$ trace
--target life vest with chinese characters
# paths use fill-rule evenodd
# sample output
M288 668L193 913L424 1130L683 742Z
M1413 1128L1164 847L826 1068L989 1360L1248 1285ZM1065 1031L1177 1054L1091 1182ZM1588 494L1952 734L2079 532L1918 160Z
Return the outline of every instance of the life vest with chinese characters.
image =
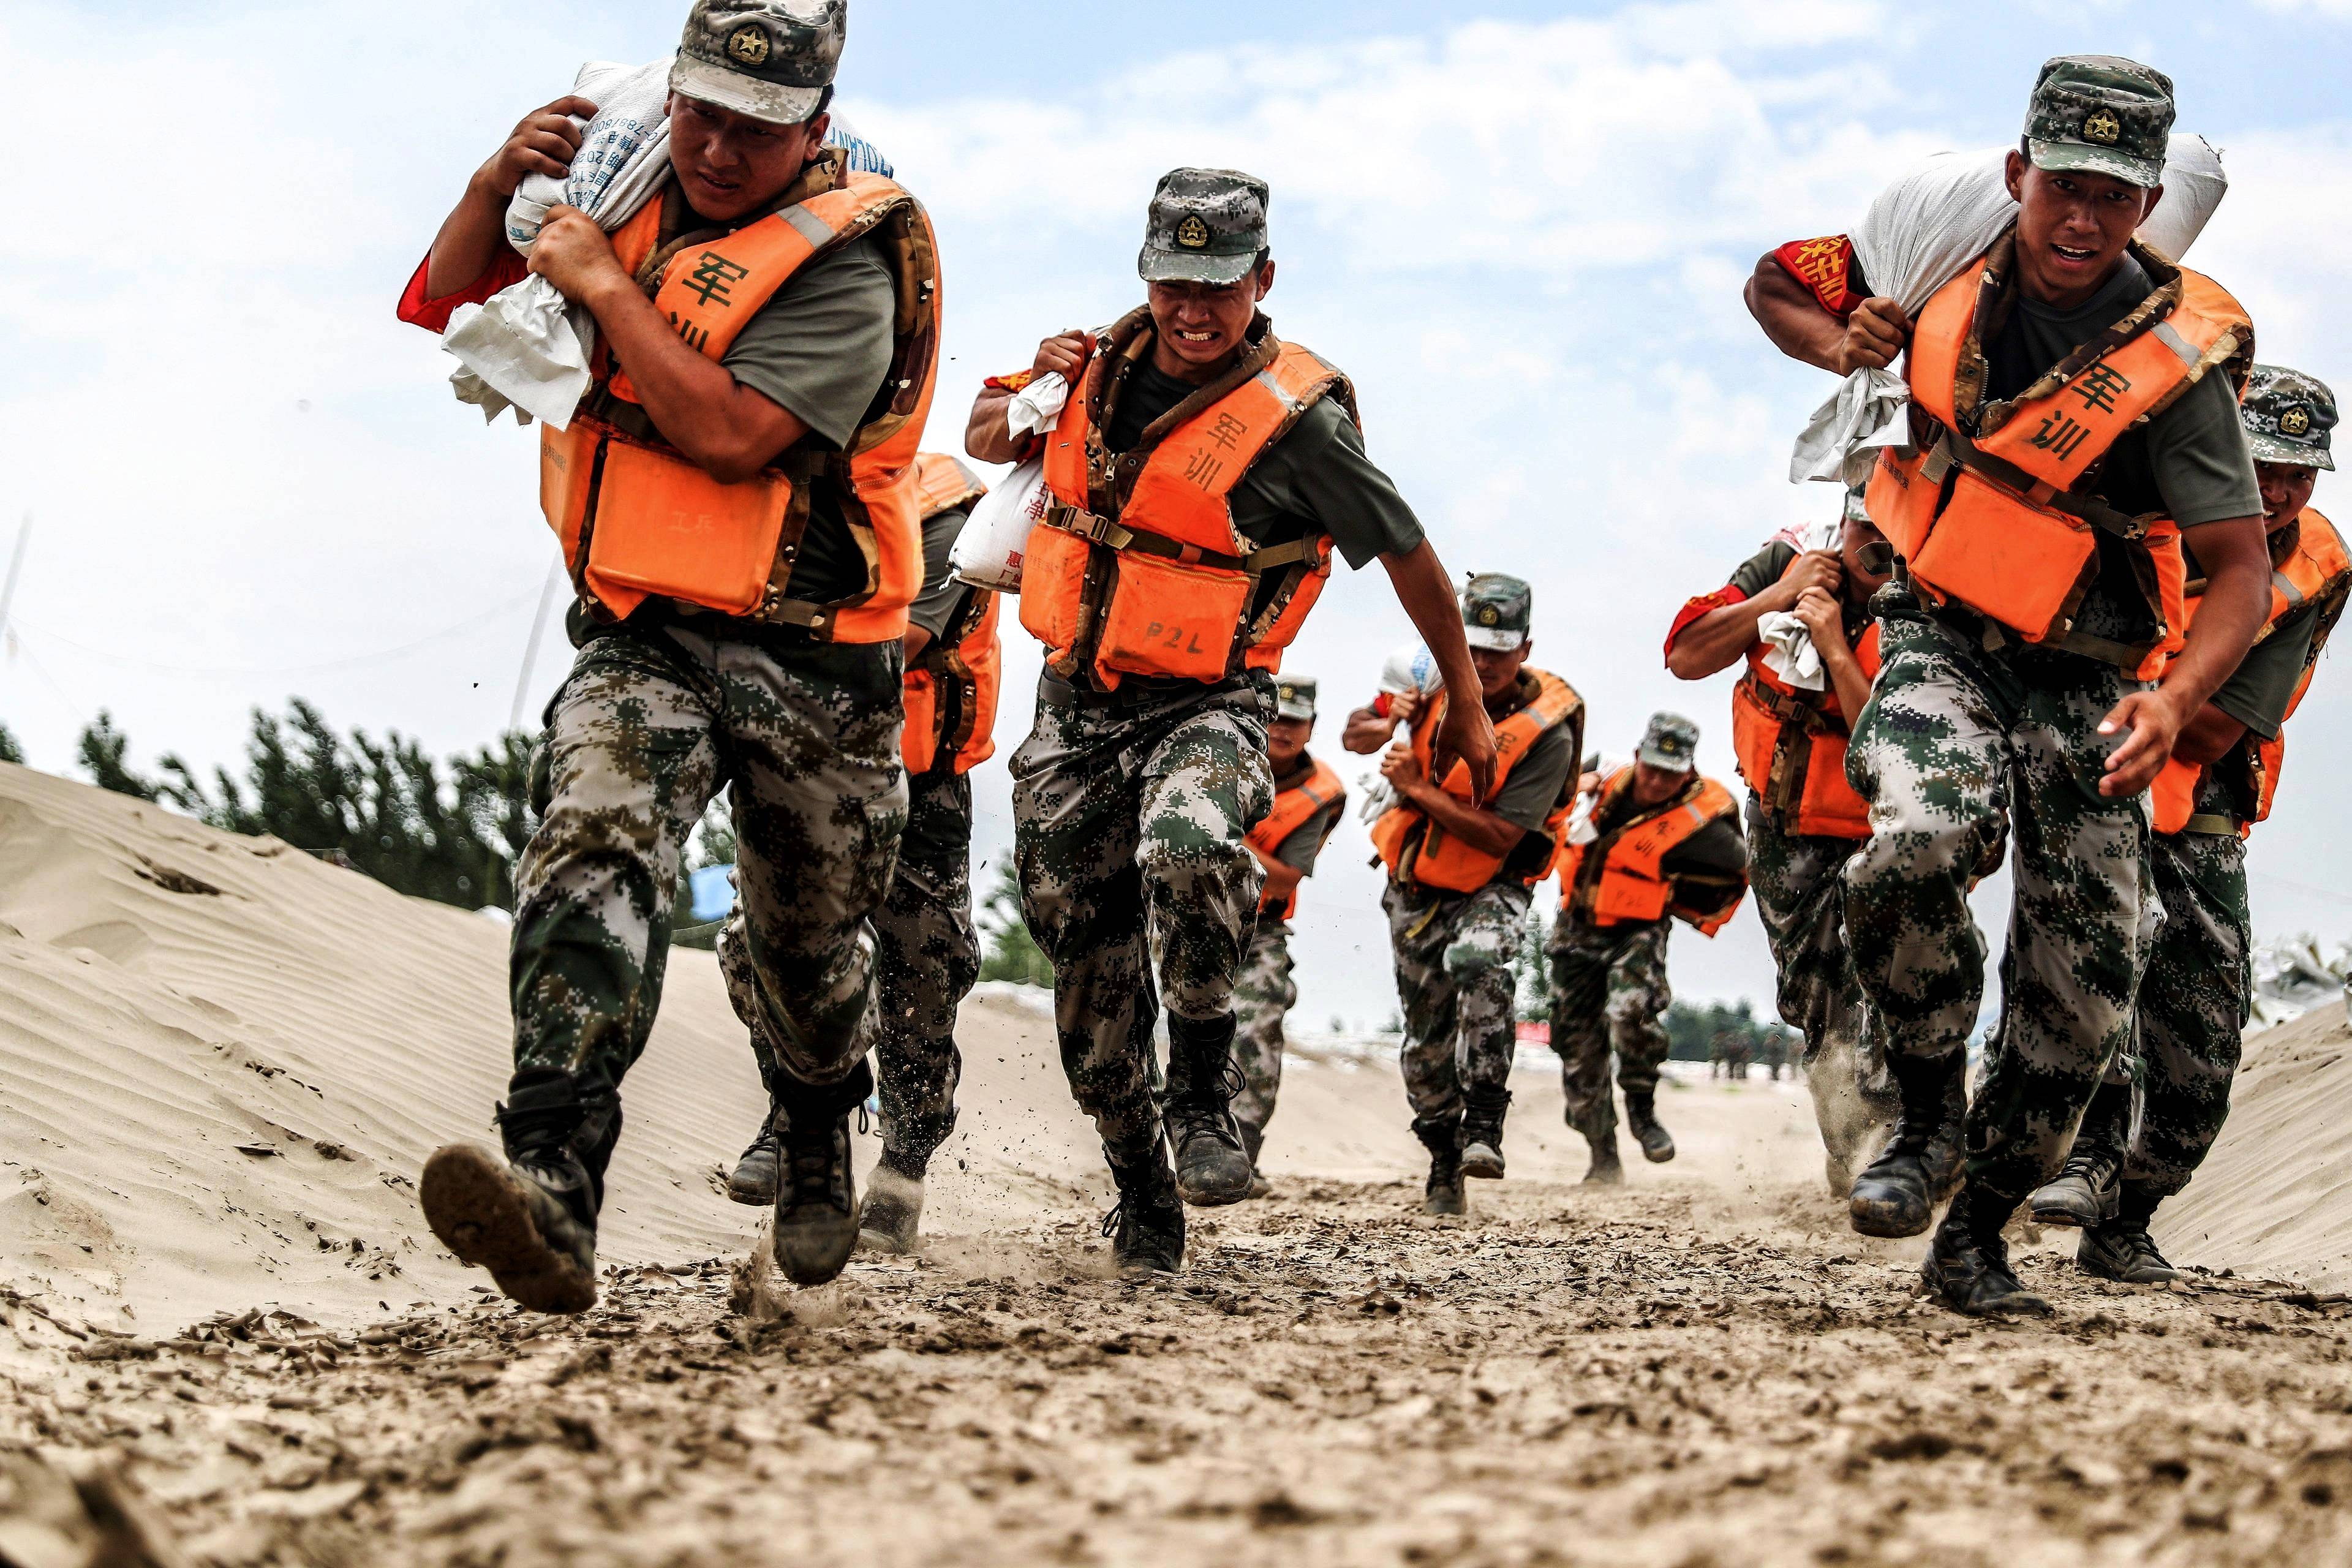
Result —
M1818 692L1793 688L1769 668L1765 660L1767 646L1759 641L1748 651L1748 668L1734 688L1733 738L1740 775L1756 795L1769 820L1787 834L1855 838L1869 837L1868 807L1845 779L1845 757L1853 716L1844 714L1832 681ZM1874 619L1852 647L1865 676L1874 681L1880 667L1879 624Z
M1685 898L1663 866L1667 855L1715 821L1736 816L1738 805L1730 792L1717 782L1695 773L1690 784L1660 805L1635 815L1586 844L1567 844L1561 852L1562 916L1596 928L1655 921L1673 914L1710 937L1733 917L1746 890L1743 873L1740 894L1717 911L1704 914ZM1629 763L1601 780L1592 811L1593 820L1602 820L1632 787L1635 769Z
M1345 788L1337 772L1310 754L1311 775L1300 785L1278 791L1265 817L1247 831L1247 841L1269 859L1277 857L1284 842L1326 807L1345 799ZM1296 911L1297 898L1296 886L1287 896L1276 898L1270 889L1260 899L1259 916L1288 921Z
M2269 616L2255 643L2267 638L2288 618L2315 605L2311 647L2284 717L2292 718L2308 689L2319 658L2352 593L2352 555L2330 521L2308 507L2297 518L2297 542L2272 572ZM2253 809L2251 819L2196 811L2197 797L2208 769L2177 758L2168 763L2151 788L2155 829L2168 835L2188 831L2249 836L2252 823L2268 819L2273 803L2284 753L2284 720L2279 733L2266 742L2244 735L2231 754L2211 764L2212 768L2251 767L2252 776L2243 795ZM2191 621L2201 603L2201 592L2192 591L2187 603Z
M1330 574L1330 539L1324 535L1259 548L1235 531L1229 497L1255 461L1320 399L1336 395L1354 418L1353 391L1340 372L1265 329L1231 371L1154 423L1132 452L1110 452L1102 434L1129 376L1150 353L1153 330L1148 310L1139 309L1106 331L1044 446L1044 474L1052 500L1030 538L1022 576L1020 619L1047 647L1047 664L1060 677L1114 690L1126 675L1218 681L1244 668L1276 670Z
M940 295L936 248L929 218L913 197L887 178L842 171L838 156L811 165L805 197L727 234L689 233L661 246L665 209L678 213L684 202L674 184L612 237L616 254L688 345L718 362L761 308L810 261L866 235L877 235L897 286L892 367L866 416L841 452L819 452L800 442L756 477L729 484L712 477L655 431L625 373L601 341L592 364L595 384L566 430L542 427L541 508L562 544L577 593L598 619L623 619L646 599L663 597L756 621L798 626L823 640L868 644L899 637L923 574L915 455L936 382ZM815 605L792 596L790 577L808 521L811 484L821 476L832 480L867 572L862 590L840 602Z
M1371 839L1393 880L1401 885L1470 893L1486 886L1499 874L1510 856L1489 854L1463 841L1416 808L1400 800L1375 820ZM1527 666L1521 674L1533 679L1538 689L1528 704L1494 724L1497 747L1491 798L1501 791L1509 773L1547 730L1572 724L1574 747L1580 748L1584 703L1579 694L1556 675ZM1429 694L1414 716L1411 734L1412 753L1427 775L1448 697L1442 688ZM1531 888L1549 873L1573 797L1572 782L1548 815L1538 835L1546 841L1543 858L1521 879ZM1458 761L1437 787L1467 805L1474 796L1468 768Z
M2158 284L2147 300L2007 403L1986 404L1985 328L2015 287L2014 228L1932 298L1916 319L1907 356L1913 445L1884 449L1865 496L1870 516L1894 546L1913 585L1929 604L1957 604L1989 618L2026 642L2063 648L2121 667L2141 679L2153 679L2183 642L2185 566L2176 524L2163 516L2126 517L2097 493L2097 467L2121 436L2165 409L2203 375L2220 367L2242 382L2252 351L2252 331L2243 308L2221 288L2135 245L2133 253ZM2152 632L2129 644L2075 631L2074 616L2100 572L2099 531L2122 541Z
M901 757L909 775L928 774L946 757L953 773L964 773L993 754L992 733L1001 687L1001 646L998 635L998 595L984 589L967 586L946 629L908 663L904 679L905 721L902 729ZM917 458L916 477L920 520L925 522L951 508L968 508L986 493L986 487L959 460L948 455L923 453Z

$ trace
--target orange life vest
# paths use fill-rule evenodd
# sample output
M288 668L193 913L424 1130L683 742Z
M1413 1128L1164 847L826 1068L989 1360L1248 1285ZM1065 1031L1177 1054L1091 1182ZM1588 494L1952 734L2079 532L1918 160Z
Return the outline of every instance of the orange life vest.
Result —
M909 775L931 773L943 750L951 755L953 773L965 773L993 754L992 734L1001 685L1001 647L997 632L998 595L987 590L968 586L949 627L908 665L904 679L905 723L902 729L902 760ZM951 508L968 508L988 489L957 458L925 452L917 456L916 477L920 518L925 522Z
M600 619L623 619L648 597L666 597L751 620L802 626L822 639L865 644L898 638L923 575L914 459L936 380L940 298L936 250L929 219L915 199L886 178L849 172L804 200L707 242L689 233L656 254L667 205L679 197L673 185L612 237L615 252L688 343L717 362L760 308L814 258L877 230L898 283L892 364L879 396L843 452L824 454L798 444L753 479L723 484L681 455L640 416L635 435L616 426L621 408L640 400L601 342L593 366L598 387L565 430L542 427L541 509L562 542L577 593ZM845 600L823 605L790 597L790 576L808 516L810 481L827 475L840 492L851 533L868 563L865 587Z
M2270 614L2255 640L2258 645L2291 616L2316 605L2311 647L2284 717L2291 719L2308 689L2321 652L2352 594L2352 555L2331 523L2314 509L2305 508L2297 521L2297 544L2272 572ZM2241 740L2241 760L2252 765L2253 816L2250 820L2196 812L2196 799L2207 769L2177 758L2168 763L2151 788L2156 830L2168 835L2189 831L2249 836L2252 823L2268 819L2273 803L2284 756L2284 718L2279 734L2262 742L2249 734ZM2193 593L2187 603L2192 621L2202 597Z
M2141 420L2159 413L2216 366L2242 380L2254 334L2242 307L2216 284L2135 245L2133 253L2158 285L2148 300L2007 404L1985 404L1984 329L2013 281L2015 229L1931 298L1916 321L1906 361L1913 419L1911 447L1885 447L1865 494L1870 515L1893 545L1913 584L1931 604L1958 603L2022 638L2117 664L2140 679L2154 679L2183 639L2185 569L2176 524L2163 516L2126 517L2095 493L2095 470L2116 440ZM2074 631L2074 618L2100 568L2095 530L2125 540L2155 632L2147 643L2125 644Z
M1734 688L1733 738L1740 775L1754 792L1769 819L1786 834L1858 838L1869 837L1868 807L1847 782L1844 764L1851 724L1832 681L1818 692L1792 688L1765 664L1766 645L1759 641L1748 651L1748 670ZM1874 679L1880 667L1879 625L1873 619L1853 649L1865 676Z
M1306 783L1276 793L1267 816L1247 832L1247 841L1268 858L1276 858L1284 842L1324 808L1345 798L1345 788L1338 773L1326 763L1309 755L1311 773ZM1269 889L1261 899L1259 914L1286 921L1295 913L1297 897L1296 886L1286 897L1277 899Z
M1492 882L1508 858L1483 852L1450 834L1419 810L1401 801L1380 816L1370 831L1373 843L1392 879L1399 883L1459 892L1475 891ZM1572 725L1571 746L1580 753L1584 702L1579 694L1557 675L1527 666L1522 672L1535 679L1538 689L1528 705L1495 723L1497 756L1491 795L1500 791L1510 772L1545 731L1559 725ZM1442 688L1424 699L1412 726L1412 748L1425 773L1432 763L1434 740L1448 699ZM1549 873L1574 795L1570 787L1548 816L1539 833L1549 841L1544 859L1522 879L1531 888ZM1466 766L1458 762L1438 787L1467 804L1474 795Z
M1227 376L1186 402L1202 404L1163 434L1124 454L1108 450L1101 428L1126 378L1151 352L1150 311L1139 309L1107 331L1044 447L1044 472L1053 500L1031 537L1023 568L1019 618L1047 647L1049 667L1066 680L1087 675L1103 689L1114 689L1125 674L1216 681L1244 668L1276 670L1330 574L1328 536L1259 548L1235 531L1229 497L1255 460L1322 397L1336 395L1354 418L1352 389L1340 373L1304 349L1279 342L1267 329Z
M1737 802L1727 789L1712 779L1694 774L1694 782L1664 804L1633 817L1589 843L1566 845L1561 851L1562 917L1600 928L1654 921L1674 914L1710 937L1732 918L1739 904L1737 898L1717 913L1703 915L1677 901L1675 881L1663 868L1665 856L1713 822L1737 814ZM1626 764L1602 779L1594 808L1596 819L1632 785L1634 768Z

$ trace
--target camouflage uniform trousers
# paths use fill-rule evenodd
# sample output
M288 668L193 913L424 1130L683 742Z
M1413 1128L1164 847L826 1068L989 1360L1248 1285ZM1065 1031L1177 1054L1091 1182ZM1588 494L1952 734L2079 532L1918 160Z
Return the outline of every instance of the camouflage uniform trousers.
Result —
M1232 1103L1235 1117L1262 1134L1274 1115L1283 1068L1285 1019L1298 996L1287 944L1290 932L1286 923L1272 914L1262 914L1234 989L1236 1018L1235 1059L1245 1087Z
M2137 1082L2140 1104L2123 1177L2166 1198L2183 1191L2216 1141L2228 1115L2231 1087L2241 1058L2242 1032L2250 1016L2252 982L2251 924L2243 843L2232 835L2185 833L2152 837L2154 884L2165 912L2139 991L2136 1045L2110 1071L2109 1082Z
M659 1003L683 846L720 784L730 784L740 847L738 881L759 1008L796 1079L814 1086L839 1082L860 1061L873 960L866 920L883 899L905 816L906 794L898 755L901 659L897 644L824 645L712 637L687 630L614 627L592 637L552 700L536 768L544 790L541 824L520 860L510 971L517 1068L556 1068L574 1073L590 1097L611 1092L644 1048Z
M1510 964L1521 940L1533 891L1517 880L1493 883L1470 894L1401 887L1391 879L1383 893L1404 1026L1400 1063L1409 1103L1416 1118L1424 1121L1454 1121L1465 1110L1465 1090L1506 1088L1517 1051L1516 974Z
M1870 1023L1867 1004L1853 965L1844 924L1843 868L1865 839L1783 833L1751 793L1745 809L1751 887L1776 961L1778 1016L1804 1037L1800 1062L1809 1073L1821 1067L1833 1075L1851 1078L1861 1097L1891 1107L1894 1089L1878 1032Z
M1041 683L1034 730L1012 758L1016 867L1024 921L1055 971L1056 1031L1064 1067L1076 1101L1118 1158L1139 1158L1160 1136L1153 1033L1162 994L1171 1015L1203 1023L1230 1016L1235 980L1254 930L1265 875L1244 836L1270 807L1274 790L1265 742L1272 681L1255 674L1207 688L1102 697L1073 690L1049 675Z
M958 1006L979 977L980 952L972 915L969 865L972 814L970 778L943 769L910 778L908 827L887 896L871 918L877 942L874 1007L867 1019L876 1062L884 1148L899 1169L919 1173L954 1129L961 1057L953 1036ZM748 1029L764 1081L776 1092L779 1047L761 1008L740 910L721 935L718 952L731 1002Z
M1564 916L1557 922L1548 952L1551 973L1551 1041L1561 1064L1566 1123L1596 1143L1612 1138L1618 1121L1611 1089L1612 1054L1617 1086L1627 1094L1654 1093L1672 1045L1661 1021L1673 998L1667 978L1668 922L1662 921L1602 928L1587 927ZM1748 1056L1743 1045L1731 1065L1743 1077Z
M2005 821L2011 837L2014 904L2002 970L2003 1014L1969 1110L1966 1132L1970 1184L2018 1199L2055 1174L2102 1075L2130 1037L2134 1003L2159 912L2147 881L2148 834L2137 802L2098 795L2105 757L2118 739L2097 734L2099 722L2134 685L2120 668L2060 652L2011 647L1994 652L1948 622L1925 616L1906 591L1881 592L1883 668L1849 743L1848 779L1872 807L1873 835L1846 868L1846 925L1853 963L1889 1055L1943 1061L1965 1048L1983 994L1986 944L1966 904L1971 879L1999 847Z

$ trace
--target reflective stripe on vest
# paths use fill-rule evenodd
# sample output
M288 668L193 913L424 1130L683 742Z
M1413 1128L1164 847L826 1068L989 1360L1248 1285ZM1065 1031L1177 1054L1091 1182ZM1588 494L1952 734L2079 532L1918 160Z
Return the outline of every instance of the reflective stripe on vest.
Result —
M2284 714L2280 732L2266 742L2245 735L2239 745L2251 747L2255 815L2247 822L2196 812L2196 802L2207 768L2177 758L2168 763L2151 787L2154 824L2159 833L2235 831L2242 837L2250 834L2252 823L2267 819L2274 800L2284 756L2284 721L2293 717L2308 689L2321 654L2352 593L2352 556L2330 521L2315 510L2306 508L2297 520L2298 538L2295 547L2273 571L2270 613L2255 640L2258 645L2287 619L2311 604L2318 605L2311 647ZM2192 622L2202 597L2191 595L2187 604ZM2221 766L2233 759L2224 757L2211 766Z
M850 173L831 188L725 235L656 256L667 197L652 201L613 237L616 255L648 285L656 306L693 348L717 362L761 307L814 258L879 230L898 289L891 382L842 453L826 455L796 446L751 479L722 484L661 439L640 439L589 415L542 431L541 507L562 544L577 591L600 619L622 619L647 598L665 597L751 619L801 626L821 639L868 643L901 637L922 573L914 458L936 380L939 294L936 250L927 216L908 194L879 176ZM845 491L850 535L867 561L866 583L837 604L815 605L791 597L788 582L807 518L807 481L822 473ZM626 375L601 342L593 365L600 386L620 403L637 402Z
M1338 773L1321 760L1309 756L1310 776L1304 784L1277 792L1266 816L1247 831L1247 841L1270 859L1277 857L1284 842L1324 808L1345 798L1345 788ZM1289 895L1277 900L1270 890L1261 898L1260 914L1287 921L1296 911L1298 892L1295 885Z
M1916 321L1906 365L1920 448L1886 447L1868 486L1867 509L1905 563L1908 577L1930 603L1963 605L2026 640L2070 649L2153 679L2181 644L2185 573L2176 526L2168 518L2125 518L2091 489L2074 490L2128 428L2165 408L2205 373L2251 355L2252 333L2242 308L2217 284L2135 247L2135 254L2159 283L2146 301L2007 404L1977 405L1987 372L1979 325L2005 297L2014 262L2014 229L1930 300ZM2075 632L2073 616L2099 571L2095 529L2113 532L2144 559L2154 593L2139 583L2157 632L2146 645L2119 645ZM1987 413L1999 417L1990 429L1978 423Z
M1733 738L1740 775L1758 797L1769 819L1784 834L1857 838L1869 836L1868 807L1846 781L1844 767L1850 725L1832 680L1819 692L1795 689L1769 668L1765 659L1767 646L1759 641L1748 651L1748 669L1733 689ZM1853 648L1866 679L1874 679L1880 667L1879 626L1873 619ZM1801 556L1790 560L1791 572Z
M1599 928L1654 921L1674 914L1710 937L1733 917L1740 901L1736 899L1717 913L1700 915L1677 902L1673 879L1662 867L1667 855L1713 822L1735 815L1738 806L1728 790L1716 781L1701 776L1695 788L1583 845L1568 844L1561 853L1562 916ZM1632 786L1634 769L1628 764L1602 780L1592 813L1597 819Z
M931 773L943 750L952 756L952 772L964 773L993 754L992 734L1001 688L1001 644L998 633L998 595L967 586L949 627L908 665L903 682L905 714L901 743L902 760L909 775ZM943 454L923 453L917 458L915 480L921 519L926 523L944 510L968 507L986 494L986 487L960 460Z
M1127 674L1216 681L1242 668L1276 669L1330 574L1330 541L1325 536L1261 549L1235 532L1229 496L1256 458L1323 396L1337 395L1352 409L1352 394L1341 374L1310 353L1266 334L1238 367L1234 384L1146 448L1114 455L1106 449L1092 410L1129 365L1150 354L1149 313L1139 310L1108 332L1045 445L1045 476L1054 504L1030 539L1023 567L1020 619L1045 646L1055 673L1112 690ZM1262 579L1278 571L1276 590L1258 606Z
M1475 891L1493 881L1509 857L1487 854L1448 833L1417 809L1401 802L1384 812L1372 826L1371 838L1392 879L1400 883L1461 892ZM1489 801L1499 795L1510 772L1546 731L1563 724L1574 724L1573 749L1580 752L1583 703L1579 693L1552 673L1527 666L1522 672L1536 679L1538 692L1527 706L1496 722L1496 764ZM1447 700L1443 689L1431 693L1415 716L1412 731L1412 750L1426 773L1433 759L1434 740ZM1549 842L1541 865L1522 879L1530 888L1549 874L1573 796L1573 789L1566 789L1538 831ZM1439 787L1467 804L1473 792L1466 765L1457 762Z

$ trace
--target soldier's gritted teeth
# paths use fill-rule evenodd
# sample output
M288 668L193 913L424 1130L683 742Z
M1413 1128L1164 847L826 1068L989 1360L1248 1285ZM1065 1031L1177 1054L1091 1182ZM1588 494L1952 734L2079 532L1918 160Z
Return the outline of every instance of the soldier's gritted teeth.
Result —
M1156 331L1156 349L1180 364L1160 366L1164 372L1198 378L1221 367L1242 350L1258 302L1271 280L1272 262L1265 262L1234 283L1224 285L1171 281L1149 283L1148 299Z
M2263 507L2265 531L2273 532L2294 522L2307 507L2315 484L2316 469L2307 465L2259 461L2255 465Z
M2021 278L2033 296L2062 307L2087 300L2111 275L2133 236L2162 196L2162 187L2143 188L2116 177L2080 170L2050 171L2034 166L2020 153L2011 156L2011 188L2021 203L2016 251Z
M771 205L801 175L812 154L821 147L830 117L822 113L803 123L788 125L764 121L676 92L669 97L671 165L689 205L700 217L724 224Z

